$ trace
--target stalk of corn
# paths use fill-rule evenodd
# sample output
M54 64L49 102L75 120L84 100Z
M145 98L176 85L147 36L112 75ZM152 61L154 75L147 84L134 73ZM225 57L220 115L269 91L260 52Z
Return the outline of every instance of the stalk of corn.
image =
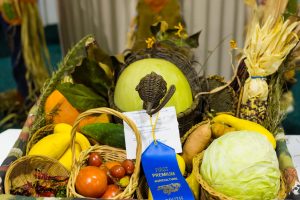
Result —
M266 116L268 92L268 85L266 81L266 77L276 72L289 53L296 45L299 39L294 30L299 26L300 22L294 22L292 23L288 20L284 21L282 17L275 20L270 16L261 27L256 16L254 17L248 31L244 49L245 63L250 77L245 82L243 94L240 111L240 117L261 124Z
M29 90L29 95L33 96L35 92L40 90L43 86L45 80L49 78L49 73L47 68L50 64L50 59L48 50L46 45L43 25L40 19L39 15L36 1L20 1L19 3L21 10L21 33L22 53L24 60L26 68L26 77L27 83Z

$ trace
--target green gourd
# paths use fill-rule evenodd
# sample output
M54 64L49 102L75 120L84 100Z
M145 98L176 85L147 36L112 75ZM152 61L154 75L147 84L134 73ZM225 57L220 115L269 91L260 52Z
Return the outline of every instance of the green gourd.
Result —
M120 124L110 123L92 123L94 124L89 124L82 127L80 131L85 135L97 141L98 143L111 146L114 147L125 149L125 147L124 126Z

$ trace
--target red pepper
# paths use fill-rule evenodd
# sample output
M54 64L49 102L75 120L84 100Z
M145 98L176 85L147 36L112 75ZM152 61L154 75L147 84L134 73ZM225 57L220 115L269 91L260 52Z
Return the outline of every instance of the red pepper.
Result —
M37 195L40 197L55 197L55 194L53 192L49 191L44 191L46 192L42 192Z

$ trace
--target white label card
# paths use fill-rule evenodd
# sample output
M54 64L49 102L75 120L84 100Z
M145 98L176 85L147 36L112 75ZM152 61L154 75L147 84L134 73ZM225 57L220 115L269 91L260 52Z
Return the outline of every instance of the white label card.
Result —
M180 139L177 117L175 107L167 107L160 110L155 130L155 135L157 140L173 148L176 153L181 153L182 149ZM124 112L123 114L130 118L136 125L141 134L142 144L142 152L151 144L153 140L152 131L152 127L150 121L150 117L145 110L140 110L142 111ZM124 126L125 139L126 145L127 159L136 159L136 147L137 145L135 136L131 128L127 124L123 122ZM152 123L154 124L156 119L157 113L152 116Z

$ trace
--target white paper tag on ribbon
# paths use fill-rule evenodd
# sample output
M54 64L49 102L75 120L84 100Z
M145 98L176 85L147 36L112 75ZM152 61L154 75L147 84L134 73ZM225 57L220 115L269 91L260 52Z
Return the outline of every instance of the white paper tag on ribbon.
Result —
M161 142L173 148L176 153L181 153L182 149L180 139L177 117L175 107L167 107L160 110L155 130L156 139ZM142 111L124 112L123 114L130 118L136 125L141 134L142 144L142 152L151 144L153 140L152 133L152 128L150 122L150 117L145 110L140 110ZM130 159L136 159L136 147L137 145L135 136L131 128L124 122L124 129L126 146L127 158ZM155 123L155 118L156 120L157 113L152 116L152 123Z

